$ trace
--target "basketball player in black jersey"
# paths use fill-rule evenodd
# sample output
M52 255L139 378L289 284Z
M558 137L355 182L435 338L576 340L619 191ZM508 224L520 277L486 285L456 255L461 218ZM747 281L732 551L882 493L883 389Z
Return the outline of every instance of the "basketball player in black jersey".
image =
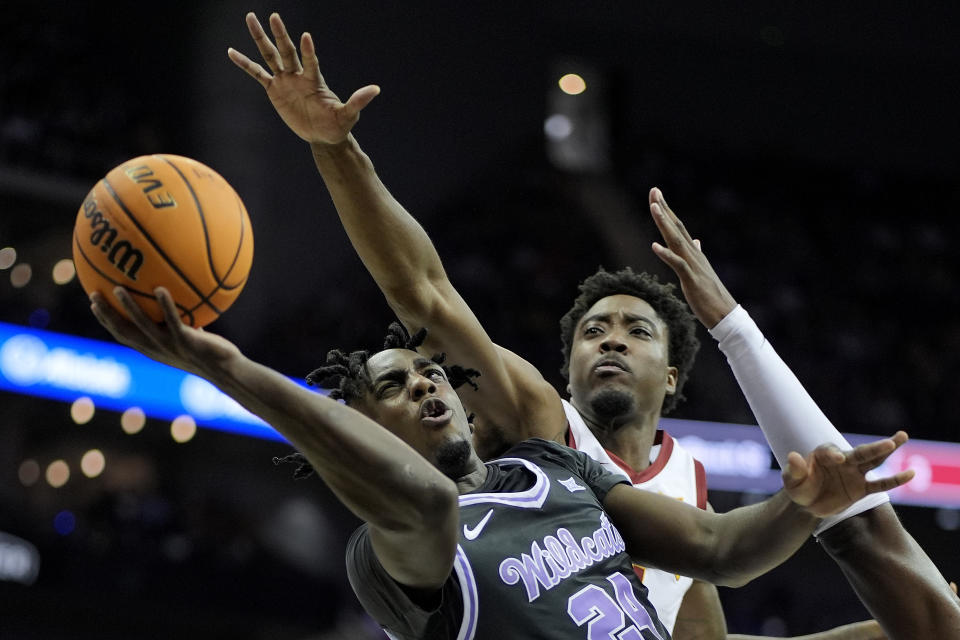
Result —
M346 405L296 385L275 371L247 359L225 338L182 324L170 294L162 287L155 292L166 322L155 325L129 293L120 286L112 292L133 321L124 320L98 293L91 296L91 307L98 320L119 341L159 361L207 379L271 425L294 444L345 505L366 523L351 541L348 563L354 587L365 607L394 638L594 639L616 637L649 640L670 638L631 567L634 560L720 584L740 585L785 560L807 539L820 517L840 511L865 495L899 486L913 477L911 471L869 482L865 476L907 440L903 432L846 452L827 445L804 457L794 453L783 475L785 489L767 501L718 515L630 486L582 453L543 439L530 439L510 449L505 457L485 465L474 452L467 415L442 366L408 348L391 348L374 354L333 352L322 374L323 382L336 381ZM562 430L562 416L542 414L550 429Z
M304 65L277 15L270 18L277 46L272 44L251 14L247 24L272 74L232 49L229 57L263 85L281 116L300 137L310 142L316 164L326 182L352 242L403 322L412 327L427 325L433 327L428 351L440 346L454 359L483 369L484 383L473 398L488 424L507 425L516 433L562 439L562 422L556 433L550 431L557 413L556 393L527 362L492 343L447 279L428 238L378 180L371 165L349 133L362 108L379 93L372 85L356 91L344 105L325 85L319 72L311 38L301 38ZM881 523L870 534L890 545L884 550L866 548L854 536L844 553L835 555L866 603L901 638L912 637L929 620L958 619L956 606L937 591L940 577L927 558L905 534L887 506L877 519L872 511L857 520L872 520ZM870 560L886 561L903 552L916 564L898 563L897 578L863 581L853 574L871 573ZM916 586L923 595L911 601L917 606L893 606L895 580ZM932 611L944 615L922 616L922 611Z

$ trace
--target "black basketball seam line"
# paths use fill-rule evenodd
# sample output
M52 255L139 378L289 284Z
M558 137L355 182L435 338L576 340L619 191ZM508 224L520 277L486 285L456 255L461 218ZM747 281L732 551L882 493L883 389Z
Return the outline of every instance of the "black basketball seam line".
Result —
M215 295L217 291L224 290L230 290L224 287L220 286L214 289L209 295L210 299ZM194 311L206 303L204 298L193 307L189 310ZM249 277L245 277L235 288L244 286Z
M196 206L196 210L200 219L203 230L208 266L218 287L223 283L220 278L213 263L208 231L202 206L191 184L181 170L166 157L158 154L153 156L165 162L175 170L188 189L193 199Z
M238 194L235 193L235 196L240 214L241 230L240 237L234 257L223 278L224 281L229 277L233 269L237 264L243 245L246 229L246 218L244 214L245 209ZM224 290L231 291L242 286L247 280L248 276L244 276L240 284L234 285L227 285L225 282L219 282L219 288Z
M101 179L107 190L130 220L136 226L143 236L151 245L165 262L176 272L187 286L192 289L198 297L204 298L204 294L195 286L191 280L186 277L176 264L173 263L139 222L132 214L120 198L111 185L106 177ZM223 312L211 304L210 306L219 314Z
M239 195L234 192L236 202L240 213L241 231L241 236L232 263L222 279L226 280L236 265L243 246L243 241L245 237L246 223L246 217L242 214L245 210ZM210 293L202 297L200 301L193 307L189 310L192 312L198 309L202 306L220 290L230 291L244 286L249 277L248 273L238 284L230 286L214 277L217 284ZM176 170L178 169L165 158L162 158ZM186 183L185 177L178 171ZM211 271L216 275L211 265ZM208 255L209 253L209 242L208 244ZM215 311L216 308L210 305Z
M98 268L96 264L86 255L80 242L75 228L73 235L76 247L85 261L96 273L109 282L116 286L122 286L128 291L138 296L155 299L153 295L139 291L113 279ZM184 306L174 301L175 306L182 310L180 317L187 315L192 326L194 323L193 309L188 309Z

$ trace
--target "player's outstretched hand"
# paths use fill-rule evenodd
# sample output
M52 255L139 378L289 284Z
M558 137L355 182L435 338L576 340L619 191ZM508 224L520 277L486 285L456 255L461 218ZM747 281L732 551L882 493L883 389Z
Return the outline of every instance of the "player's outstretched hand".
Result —
M883 463L890 454L905 443L909 437L905 432L899 431L891 437L861 445L845 453L834 445L822 445L805 457L796 452L789 453L787 466L782 473L784 487L791 499L817 517L824 517L841 511L866 495L892 489L909 481L915 475L912 470L903 471L894 475L874 480L868 480L865 474Z
M246 14L247 27L270 72L232 47L228 49L228 55L233 62L255 79L263 86L277 112L294 133L311 144L336 144L343 141L357 121L361 110L380 92L379 87L371 85L360 88L344 104L329 88L320 72L318 60L311 35L305 32L300 39L300 56L279 15L275 12L270 16L269 23L275 42L270 40L254 13Z
M96 292L91 295L91 309L98 320L119 342L133 348L158 361L198 375L203 375L213 367L241 354L237 347L223 337L191 327L181 321L171 295L165 288L159 287L155 290L156 299L164 314L164 323L154 323L124 287L115 287L113 294L132 320L128 320L110 306L100 293Z
M654 242L652 246L654 253L677 274L685 297L693 312L707 329L712 329L738 304L722 283L701 249L701 241L693 239L682 222L667 204L661 190L653 187L649 194L650 212L667 246Z

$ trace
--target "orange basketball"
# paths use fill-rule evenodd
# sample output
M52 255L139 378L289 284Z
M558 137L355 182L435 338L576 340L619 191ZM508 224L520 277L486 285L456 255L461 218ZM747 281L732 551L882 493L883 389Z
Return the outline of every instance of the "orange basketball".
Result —
M153 296L155 287L162 286L170 291L184 322L197 328L209 324L233 303L245 284L252 264L253 240L250 220L241 199L225 179L199 161L175 155L157 154L134 158L111 170L87 195L77 215L73 238L73 255L79 281L87 293L99 290L114 308L125 314L111 292L117 284L126 287L155 322L163 321L162 313Z

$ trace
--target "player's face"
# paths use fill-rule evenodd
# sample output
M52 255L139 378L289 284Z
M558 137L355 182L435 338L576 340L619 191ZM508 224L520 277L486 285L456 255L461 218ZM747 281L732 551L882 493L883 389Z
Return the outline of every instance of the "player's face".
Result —
M462 404L439 365L411 351L403 349L389 349L371 356L367 363L371 384L359 408L365 414L398 436L448 476L455 479L462 475L467 461L472 456L471 431Z
M599 300L586 312L576 328L570 356L569 390L576 406L583 411L594 411L601 423L620 416L638 415L651 412L660 413L664 396L676 390L677 369L669 365L669 342L668 327L646 301L630 295L613 295Z

